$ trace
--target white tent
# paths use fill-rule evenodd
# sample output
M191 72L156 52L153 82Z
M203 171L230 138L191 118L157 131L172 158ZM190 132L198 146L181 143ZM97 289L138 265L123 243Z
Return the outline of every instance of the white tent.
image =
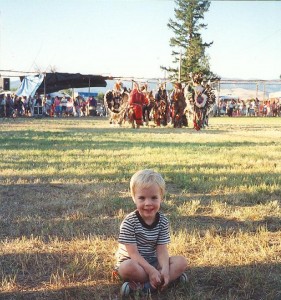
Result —
M2 91L1 93L0 91L0 95L9 95L7 94L11 95L15 92L9 91Z
M271 99L276 98L281 98L281 91L276 91L278 92L273 92L269 94L269 98Z
M68 94L62 91L63 92L57 92L51 93L49 94L51 98L57 97L61 98L63 97L67 98L71 98L72 97Z
M267 94L263 94L265 93L262 91L251 90L240 88L234 88L232 89L224 89L220 90L220 96L226 96L229 98L237 99L238 98L242 100L255 99L256 97L260 100L264 100L264 98L267 98Z

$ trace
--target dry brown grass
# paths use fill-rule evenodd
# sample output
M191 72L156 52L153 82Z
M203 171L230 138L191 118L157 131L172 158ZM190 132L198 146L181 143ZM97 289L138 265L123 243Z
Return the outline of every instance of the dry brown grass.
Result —
M170 289L158 295L154 295L152 299L229 299L269 299L276 300L281 299L281 159L281 118L214 118L210 120L211 127L199 133L190 128L183 129L163 128L143 128L135 131L127 127L123 128L110 127L106 119L87 119L34 119L0 120L0 277L0 299L119 299L120 282L113 278L111 271L114 264L114 254L117 244L118 228L123 217L134 208L128 189L128 183L131 175L139 168L154 168L161 172L166 179L168 192L162 209L168 215L171 225L172 241L169 248L171 254L182 254L188 258L190 265L188 272L190 280L188 285Z

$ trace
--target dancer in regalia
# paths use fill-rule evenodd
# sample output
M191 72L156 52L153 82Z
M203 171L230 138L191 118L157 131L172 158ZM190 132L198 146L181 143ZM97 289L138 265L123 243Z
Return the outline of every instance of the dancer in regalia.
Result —
M140 91L137 82L134 82L133 85L133 89L130 94L129 100L129 104L131 108L130 119L131 117L132 127L135 128L135 122L138 129L142 124L143 126L143 105L145 105L145 97L143 93L141 92Z
M174 89L171 94L170 97L171 104L172 110L172 123L175 129L176 128L180 128L183 126L187 126L186 116L184 114L185 109L186 105L183 89L181 83L178 82L174 84Z
M161 126L166 126L169 121L169 105L167 92L165 86L165 84L161 83L159 86L158 90L155 95L155 116L154 118L157 126L163 125Z

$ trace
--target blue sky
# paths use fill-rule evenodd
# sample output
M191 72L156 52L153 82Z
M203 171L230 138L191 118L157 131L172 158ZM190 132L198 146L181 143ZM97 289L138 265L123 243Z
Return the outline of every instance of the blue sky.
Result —
M32 71L36 70L47 71L52 67L61 72L78 72L86 74L100 74L104 75L153 78L158 77L164 77L164 72L160 69L160 65L171 66L173 59L171 55L172 49L168 43L173 33L167 26L169 18L174 19L174 11L175 3L171 0L0 0L0 70L9 70ZM208 50L212 71L223 77L229 78L252 79L278 79L281 74L281 1L211 1L210 9L205 15L205 23L209 25L206 30L202 31L203 40L207 42L214 41L213 45Z

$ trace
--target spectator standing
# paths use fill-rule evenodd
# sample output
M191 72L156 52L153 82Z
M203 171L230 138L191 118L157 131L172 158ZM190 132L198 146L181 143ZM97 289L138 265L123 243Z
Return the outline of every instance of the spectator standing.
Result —
M76 114L77 117L81 117L81 109L82 105L80 96L77 96L74 101L74 105Z
M66 114L67 106L67 102L68 102L66 98L65 97L64 95L63 98L62 96L60 103L61 101L61 114L62 116Z
M9 95L11 94L7 94L6 101L6 115L7 117L11 117L13 116L14 104L13 98Z
M61 115L61 104L60 100L58 96L56 96L54 100L55 114L56 117L60 117Z
M1 95L0 98L0 117L6 117L6 97L5 95Z

